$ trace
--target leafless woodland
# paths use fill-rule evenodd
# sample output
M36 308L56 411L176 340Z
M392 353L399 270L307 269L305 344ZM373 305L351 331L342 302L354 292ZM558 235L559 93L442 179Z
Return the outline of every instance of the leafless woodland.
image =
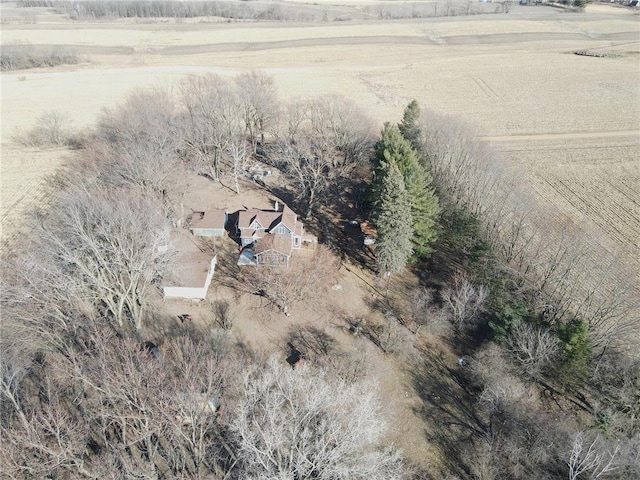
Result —
M286 272L238 270L234 265L221 265L220 279L241 295L258 295L279 312L298 304L330 312L320 292L333 287L341 263L368 261L334 223L341 208L354 216L367 214L361 202L368 180L376 122L346 98L325 96L283 104L276 96L270 77L255 71L229 79L214 75L189 77L173 89L134 91L123 103L103 111L94 129L82 135L82 159L49 181L49 204L31 213L29 234L2 251L2 382L0 467L8 478L381 478L632 478L640 473L640 369L630 347L638 337L638 292L630 277L608 275L615 260L596 253L580 233L564 225L540 223L542 216L521 178L459 121L425 112L420 121L420 155L431 170L443 202L450 211L464 210L480 220L473 242L482 241L486 252L470 261L466 242L461 247L444 235L432 259L410 267L404 274L423 283L403 295L414 303L406 306L391 293L371 304L385 312L384 322L343 320L349 335L370 340L392 361L404 362L428 441L440 451L438 462L412 465L382 440L389 427L372 377L363 373L354 357L346 357L339 369L320 330L302 332L294 339L316 350L294 369L282 361L243 347L233 334L233 320L223 303L212 304L210 325L192 325L164 336L160 351L147 343L159 317L157 285L164 267L174 254L168 234L185 214L183 202L191 174L229 185L229 195L242 195L242 174L249 161L263 161L279 171L278 182L264 186L299 209L326 244ZM568 354L556 334L578 317L584 324L589 350L582 382L563 380L578 370L560 369ZM486 272L504 279L500 298L528 304L526 320L508 329L501 341L492 341L486 332L498 308L496 289ZM38 125L44 138L60 125L54 122ZM443 361L445 349L461 356L456 365ZM424 349L423 333L439 346Z

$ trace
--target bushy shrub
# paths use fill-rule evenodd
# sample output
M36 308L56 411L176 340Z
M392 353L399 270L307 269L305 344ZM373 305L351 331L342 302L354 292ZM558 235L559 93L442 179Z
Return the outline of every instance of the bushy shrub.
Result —
M26 44L4 45L0 57L0 70L4 71L48 67L66 64L76 64L80 63L81 59L74 50L62 47L52 47L47 49L39 48Z

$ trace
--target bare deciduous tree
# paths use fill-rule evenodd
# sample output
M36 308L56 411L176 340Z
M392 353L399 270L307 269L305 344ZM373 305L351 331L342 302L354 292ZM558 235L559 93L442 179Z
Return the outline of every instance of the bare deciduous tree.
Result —
M533 378L538 378L556 357L559 353L560 349L558 338L546 329L522 323L514 327L507 340L507 344L508 348L517 361L523 373Z
M179 156L181 144L179 125L178 107L170 91L162 89L154 89L149 91L139 90L132 92L121 105L112 109L105 109L98 120L98 137L104 141L92 144L90 152L96 159L99 165L99 180L108 187L133 185L140 189L151 193L163 202L165 213L182 217L182 199L186 190L184 166Z
M50 147L70 145L74 133L73 131L71 118L67 113L55 110L51 110L43 113L37 118L36 123L33 127L23 132L18 133L15 137L18 142L25 146L34 147Z
M39 222L32 253L34 268L30 275L49 275L49 281L60 281L73 284L71 291L80 289L79 296L91 300L98 310L103 309L121 328L129 323L140 329L142 325L152 281L159 279L168 253L162 253L160 247L168 244L168 229L160 206L153 200L134 190L118 190L114 191L77 189L60 194L47 216Z
M331 160L328 153L321 149L316 149L314 145L306 139L302 139L295 143L281 142L270 155L277 165L290 180L301 201L304 202L305 210L304 217L308 218L316 205L319 197L328 187L332 179L332 174L330 170Z
M85 418L75 418L65 407L56 389L61 387L51 382L50 376L45 376L41 385L41 395L45 400L38 407L27 413L29 419L15 428L7 429L4 424L0 429L4 441L0 462L4 474L17 478L24 476L44 478L63 473L79 475L83 478L92 478L91 474L85 467L85 457L86 439L89 434L89 425Z
M374 142L374 129L372 120L354 101L339 95L326 95L318 98L308 103L307 115L311 133L321 147L326 150L335 149L337 155L332 156L332 169L339 169L342 175L347 175L360 163L367 161L367 157Z
M461 275L456 275L454 279L454 284L443 291L442 296L452 313L455 327L460 330L471 327L478 317L488 296L488 288L482 285L476 287L465 277Z
M308 217L317 203L321 202L321 194L333 187L339 188L355 169L363 164L373 143L371 120L347 99L335 96L326 96L307 102L297 102L288 108L286 132L282 134L269 153L270 160L282 170L289 179L304 205L305 216Z
M231 424L240 449L239 478L265 479L270 478L338 478L361 479L401 479L406 475L398 452L390 449L382 450L379 446L385 427L374 392L376 387L369 382L348 383L332 377L325 371L302 366L293 370L272 359L265 367L251 369L244 373L239 402Z
M244 121L246 138L251 144L255 154L258 140L264 143L266 133L275 126L280 108L274 83L273 78L262 72L256 70L238 75L235 79Z
M482 392L479 398L479 402L492 415L503 411L509 406L525 398L529 392L525 384L517 377L513 373L507 360L504 355L500 346L492 344L475 355L471 363L471 368L482 387Z
M194 159L195 170L207 175L214 180L218 180L220 176L222 156L230 141L242 132L242 117L240 101L234 84L218 75L209 74L202 76L189 77L182 82L180 86L181 99L186 111L181 123L181 133L187 154Z
M414 292L412 301L413 315L413 320L420 328L424 327L431 332L440 335L447 335L451 332L452 326L450 319L450 313L444 308L439 307L436 303L433 290L425 288L419 288Z
M226 330L230 329L233 323L233 319L229 312L229 301L221 299L211 302L210 306L212 311L215 316L216 320L222 329Z
M604 478L610 473L616 469L616 460L619 450L618 444L612 448L608 447L598 434L590 441L584 431L580 431L573 436L571 450L565 461L568 468L568 476L569 480L578 480L584 474L593 480L600 478Z
M238 137L230 140L227 149L228 153L231 158L231 167L234 180L236 194L240 194L240 190L239 179L243 176L246 169L246 163L249 158L249 153L247 149L247 145L245 140Z
M113 108L104 109L98 119L97 128L98 135L110 144L123 150L137 144L151 144L162 150L176 148L178 136L177 121L178 112L176 103L170 91L166 89L155 88L150 90L138 89L129 94L124 102Z

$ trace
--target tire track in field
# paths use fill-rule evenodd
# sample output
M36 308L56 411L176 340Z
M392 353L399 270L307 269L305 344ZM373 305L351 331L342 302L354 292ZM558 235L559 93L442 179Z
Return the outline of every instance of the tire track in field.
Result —
M499 96L494 89L489 86L486 81L474 75L466 75L466 77L472 80L487 97L491 99L495 99L499 98Z
M519 134L496 136L484 136L480 137L483 141L496 142L523 141L539 141L564 140L606 138L617 137L636 137L640 145L640 130L614 130L612 131L599 131L577 132L550 133L530 134ZM608 147L605 145L600 148Z

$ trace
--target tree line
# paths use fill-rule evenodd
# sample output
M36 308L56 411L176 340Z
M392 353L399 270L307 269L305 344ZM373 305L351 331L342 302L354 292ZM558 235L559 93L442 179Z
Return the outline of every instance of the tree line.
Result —
M14 44L12 45L4 45L0 54L0 70L5 71L47 67L68 64L79 64L82 60L77 52L70 48L60 47L53 47L47 48L41 47L37 47L27 44Z
M345 21L358 19L369 20L374 17L381 20L419 18L443 16L471 15L481 13L508 13L512 1L504 1L495 7L479 5L467 0L458 2L447 0L441 3L426 4L422 2L406 3L395 5L367 5L360 9L354 9L347 11L343 8L338 9L332 14L331 10L315 5L303 5L299 4L294 6L275 4L271 2L264 4L257 2L237 2L221 0L209 1L143 0L83 0L79 1L61 0L19 0L16 5L23 7L46 7L53 8L59 13L68 15L72 20L93 20L121 18L149 19L156 18L168 18L180 20L195 18L219 17L232 20L283 21Z
M459 457L470 473L478 478L528 478L524 471L536 471L536 478L550 478L569 468L569 478L632 478L638 475L640 464L640 433L638 419L640 400L639 360L636 354L640 329L636 273L627 271L613 256L601 250L586 233L554 218L554 207L537 199L516 167L506 165L495 152L479 141L473 130L456 119L429 112L410 115L410 105L404 116L419 117L414 129L404 129L433 175L433 183L442 211L439 220L439 237L434 246L436 258L423 266L426 279L446 262L450 265L444 280L416 293L417 318L428 328L476 345L469 351L469 358L461 360L468 383L477 387L474 406L481 421L473 442L473 454ZM548 423L548 411L539 407L545 397L532 401L540 392L553 399L564 398L572 410L586 413L587 421L576 416L561 426ZM528 458L512 456L521 447Z

